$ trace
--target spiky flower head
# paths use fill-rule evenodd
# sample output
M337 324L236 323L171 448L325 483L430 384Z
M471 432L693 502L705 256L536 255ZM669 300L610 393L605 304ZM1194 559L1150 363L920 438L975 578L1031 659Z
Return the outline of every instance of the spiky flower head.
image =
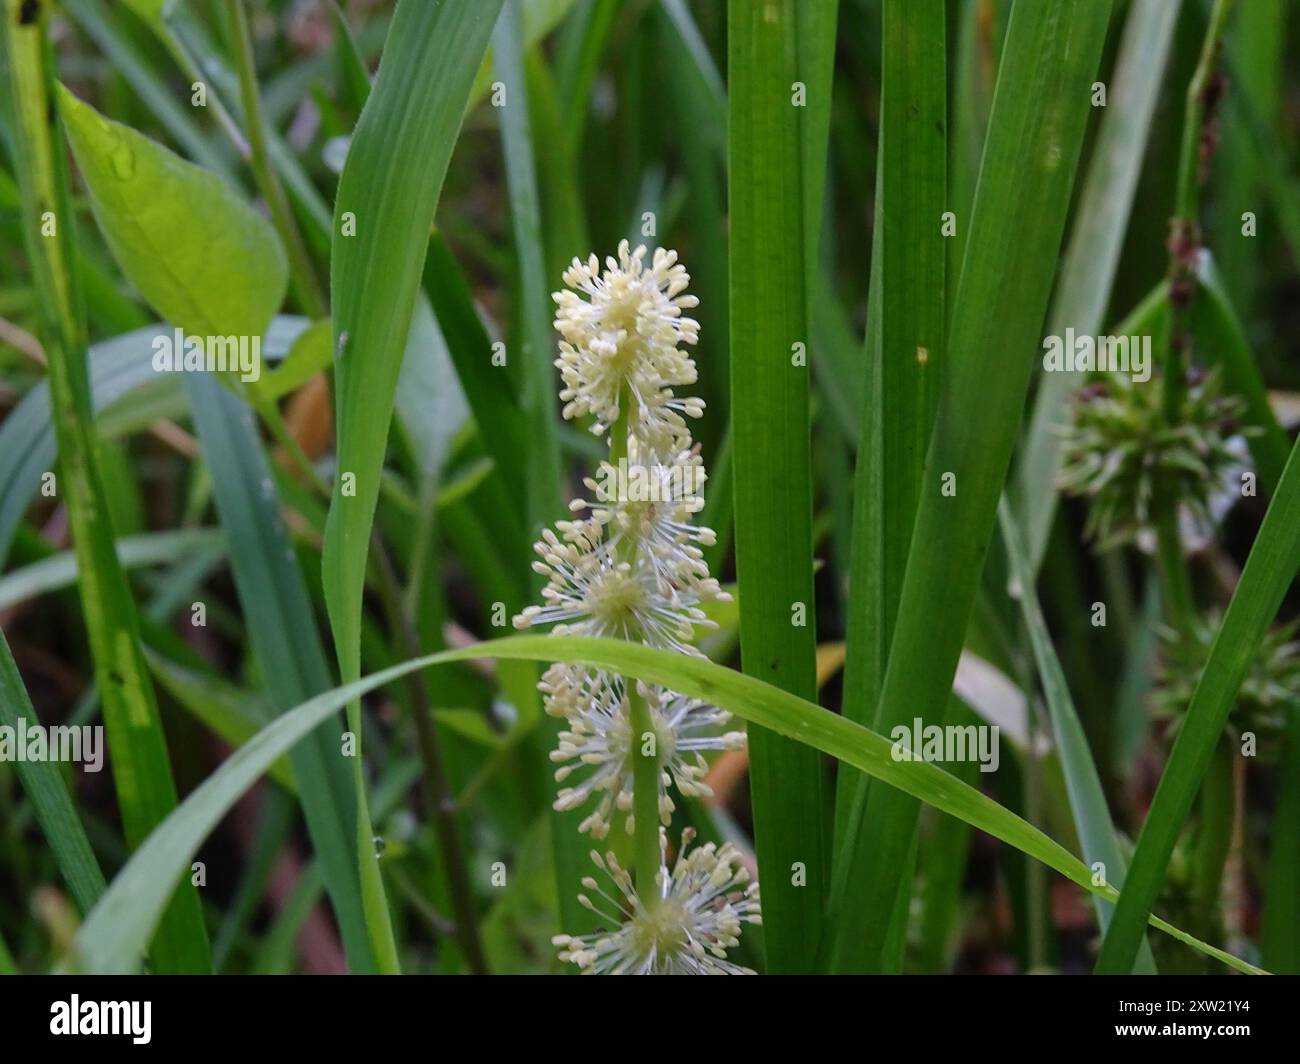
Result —
M1106 550L1135 540L1152 529L1159 516L1183 506L1200 522L1208 523L1211 498L1240 458L1228 444L1234 434L1250 435L1239 426L1245 405L1238 397L1222 395L1218 372L1188 374L1188 386L1177 423L1168 424L1162 409L1162 391L1158 377L1142 384L1122 374L1107 375L1086 386L1074 397L1072 426L1066 431L1060 486L1067 493L1089 498L1090 508L1085 534L1097 540L1099 549Z
M687 543L680 544L676 558L659 558L649 548L633 550L629 561L617 548L617 543L604 536L605 525L596 519L558 523L559 536L548 528L534 547L540 560L533 563L534 570L549 579L542 591L544 605L529 605L513 620L516 628L556 622L555 634L618 638L701 657L701 652L691 644L697 627L717 628L700 607L704 602L729 600L717 581L707 576L707 569Z
M681 313L698 305L696 296L684 294L690 279L674 251L656 247L649 266L644 265L645 247L630 251L626 240L618 247L618 258L607 257L603 273L594 253L585 263L576 258L562 276L569 290L552 294L558 309L554 325L562 337L556 366L560 369L564 386L560 393L565 419L594 415L593 432L601 436L618 420L624 400L629 396L636 409L629 412L629 428L642 442L663 452L675 451L690 437L683 416L701 417L704 403L696 397L678 397L674 390L694 384L698 377L694 362L680 347L697 343L699 324Z
M556 781L563 784L574 774L590 769L577 784L561 787L554 804L559 811L576 809L598 795L598 806L578 827L598 839L607 836L614 810L627 814L626 829L630 835L636 827L631 816L635 757L654 755L659 769L657 802L661 823L667 825L676 806L668 792L671 784L686 796L707 796L713 793L704 780L708 767L702 752L743 749L746 736L741 732L718 732L730 719L729 713L717 707L655 686L638 683L636 690L647 706L652 734L634 735L623 678L558 663L547 670L539 686L545 695L544 704L547 713L564 718L568 726L550 757L557 764Z
M727 960L727 951L738 945L743 923L761 924L759 890L731 843L718 848L712 842L690 850L695 832L687 828L671 875L662 865L653 888L658 894L646 902L612 852L602 857L593 850L591 858L613 890L607 891L595 877L583 878L582 887L598 896L598 901L585 892L578 901L609 922L609 929L582 936L558 935L551 941L560 948L559 960L579 965L584 974L754 974L751 970ZM667 835L661 830L661 851Z
M688 594L702 601L730 601L730 597L711 576L701 548L716 544L714 530L693 523L692 518L704 505L702 490L706 477L698 446L664 458L631 436L626 457L617 464L602 461L596 477L583 480L593 499L575 499L569 506L574 513L586 512L591 520L600 525L611 548L617 551L620 542L628 541L654 571L661 588L668 596Z
M1267 632L1239 689L1230 712L1227 728L1233 742L1239 744L1247 733L1255 735L1257 756L1264 760L1273 760L1280 751L1289 713L1300 712L1300 641L1296 641L1300 620ZM1157 720L1167 722L1171 739L1181 724L1205 666L1221 620L1218 614L1198 619L1189 636L1162 628L1163 649L1158 684L1153 692L1152 711Z

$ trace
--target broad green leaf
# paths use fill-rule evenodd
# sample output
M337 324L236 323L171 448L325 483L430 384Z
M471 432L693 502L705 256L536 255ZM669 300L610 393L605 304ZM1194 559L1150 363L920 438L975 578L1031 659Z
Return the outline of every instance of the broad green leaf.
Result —
M801 110L791 105L792 84L798 80L798 34L794 0L731 0L728 10L730 269L730 354L736 566L745 594L740 601L741 663L747 673L766 678L796 694L815 699L815 624L808 371L792 359L793 344L808 341L805 293L805 218L801 188ZM823 769L816 753L758 727L750 732L750 782L760 874L765 880L765 939L769 972L810 972L820 940L829 869ZM805 869L806 885L796 885L790 870L797 864Z
M128 127L105 118L60 85L59 104L78 166L87 187L97 222L119 266L154 310L164 319L193 336L261 337L285 296L288 266L280 242L269 222L235 194L223 180Z
M1091 869L1042 832L932 763L894 759L890 742L882 736L771 685L709 662L623 641L551 636L517 636L414 659L315 697L274 720L212 774L147 841L120 872L77 933L68 966L74 970L105 973L133 970L170 888L188 867L193 854L235 801L279 757L342 706L417 669L476 658L582 662L665 686L723 707L742 718L844 761L1029 854L1094 894L1113 900L1118 895L1110 885L1097 886ZM1151 925L1246 974L1262 971L1152 916Z
M1275 494L1270 503L1206 661L1142 827L1123 892L1102 945L1095 970L1101 974L1127 971L1141 942L1143 924L1155 904L1175 844L1211 762L1243 678L1253 662L1263 638L1300 566L1300 449L1294 446Z

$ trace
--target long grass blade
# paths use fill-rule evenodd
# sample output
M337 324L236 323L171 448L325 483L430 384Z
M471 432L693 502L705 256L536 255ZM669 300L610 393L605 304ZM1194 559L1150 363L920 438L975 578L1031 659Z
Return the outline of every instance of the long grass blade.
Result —
M1182 0L1136 0L1128 14L1113 75L1107 87L1107 104L1082 188L1071 235L1047 326L1049 335L1063 336L1069 327L1079 336L1093 336L1101 331L1118 264L1146 145ZM1056 509L1055 482L1060 469L1062 445L1061 427L1069 394L1081 383L1082 374L1071 372L1043 373L1017 468L1018 498L1023 499L1022 520L1033 571L1040 567Z
M217 508L229 542L229 556L244 619L274 711L283 711L332 686L332 679L307 591L280 514L270 466L254 428L251 410L209 374L186 374L193 420L212 481ZM366 973L374 969L363 917L356 851L352 840L356 837L358 813L350 775L341 755L341 721L326 721L306 741L295 746L290 756L305 818L352 970Z
M892 757L892 744L886 738L774 686L706 661L620 640L548 636L516 636L413 659L311 699L269 724L199 787L120 872L76 935L68 967L85 972L114 972L132 969L172 883L188 866L192 854L237 798L279 757L343 705L418 669L481 657L547 662L556 660L586 663L677 690L720 706L749 721L842 760L1027 853L1093 893L1113 901L1118 893L1108 884L1098 884L1092 870L1042 832L932 763ZM1151 925L1246 974L1262 970L1198 940L1154 916Z
M1009 504L1005 497L999 507L1000 528L1044 696L1049 711L1056 748L1060 756L1073 815L1085 861L1116 887L1122 890L1126 869L1095 763L1074 704L1063 669L1054 648L1038 600L1029 559ZM1149 945L1143 942L1133 969L1135 974L1153 974L1156 969ZM1094 895L1093 901L1103 932L1111 921L1114 906Z
M802 205L800 113L791 94L798 77L798 35L794 0L731 0L728 10L729 89L730 325L736 565L739 578L748 590L740 602L741 658L744 669L807 698L815 698L815 608L813 592L810 426L807 369L791 357L796 344L808 345L805 296L805 218ZM823 771L816 753L757 727L750 734L750 778L760 875L765 885L765 935L768 971L782 973L811 970L819 943L828 870Z
M75 217L71 207L60 115L56 106L52 54L45 36L45 8L35 20L21 21L18 0L6 0L3 8L5 79L14 114L14 139L21 193L24 239L39 294L41 337L49 363L49 376L65 501L81 574L80 591L103 708L115 784L128 846L137 846L176 805L176 792L157 706L140 647L139 620L127 579L116 557L112 527L99 469L90 398L85 327L74 258ZM160 972L204 972L210 970L210 952L197 890L186 881L176 891L150 955ZM57 226L50 237L42 234L52 216Z
M22 758L16 765L18 775L61 873L82 913L88 913L105 889L105 879L88 840L63 776L58 766L49 761ZM39 724L5 637L0 630L0 726L17 729L23 719L29 726Z
M361 614L370 538L401 361L411 321L431 224L452 150L501 0L452 0L438 5L402 0L394 15L381 68L355 131L336 197L331 284L334 327L338 469L325 535L322 573L341 676L346 682L360 675ZM358 833L357 846L371 946L381 972L397 969L396 949L370 838ZM355 764L358 811L364 807L364 783L359 756ZM349 707L349 729L359 735L360 707Z
M1173 848L1207 772L1242 681L1300 565L1300 460L1297 447L1293 451L1259 530L1239 582L1226 611L1163 772L1136 846L1125 886L1094 969L1101 974L1127 971L1138 949L1144 921L1154 906Z
M947 181L945 6L940 0L883 5L880 188L876 218L877 248L880 259L872 296L879 301L879 346L872 363L871 410L861 421L867 428L858 448L851 550L853 561L843 713L857 723L872 724L900 595L943 369L946 314L944 213ZM856 848L851 836L837 855L836 886L833 910L837 917L835 965L841 970L860 970L875 964L871 937L860 933L861 912L841 911L844 896L852 896L866 873L867 851ZM836 803L866 803L867 779L850 772L840 775Z
M1084 0L1051 0L1014 6L1006 40L947 349L948 361L913 536L875 725L884 733L916 717L935 719L944 712L977 589L1028 386L1032 352L1037 344L1088 112L1089 89L1097 69L1111 5ZM871 786L854 840L870 860L868 876L853 897L863 916L869 962L878 966L899 894L911 886L906 871L919 809L914 798L890 788Z

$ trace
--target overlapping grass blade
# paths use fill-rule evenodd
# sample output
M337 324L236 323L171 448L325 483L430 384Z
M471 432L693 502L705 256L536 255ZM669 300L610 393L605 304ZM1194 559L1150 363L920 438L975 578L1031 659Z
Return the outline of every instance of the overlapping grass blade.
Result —
M88 913L105 889L105 879L90 845L59 766L49 761L22 758L16 764L18 776L60 871L78 907L83 914ZM39 724L4 635L0 630L0 726L16 729L24 718L29 726Z
M1175 844L1208 769L1242 681L1300 565L1300 447L1294 448L1266 513L1237 586L1223 618L1173 746L1142 829L1116 912L1103 942L1095 970L1100 973L1122 972L1129 969L1138 948L1144 921L1154 906Z
M1222 367L1227 390L1241 397L1246 405L1244 421L1259 431L1247 439L1256 469L1266 493L1271 495L1276 489L1290 451L1290 444L1270 405L1267 391L1245 331L1211 257L1205 251L1197 271L1199 290L1189 310L1189 322L1199 346L1212 362Z
M1039 3L1017 3L1011 14L947 348L948 361L923 483L876 721L881 733L916 717L942 716L975 599L1001 488L1017 433L1089 108L1089 97L1107 27L1110 5L1086 0L1049 0ZM853 898L863 915L869 965L880 966L890 918L900 893L911 886L905 875L919 808L914 798L891 788L871 786L854 844L864 849L870 870Z
M523 451L525 492L523 496L526 535L521 562L531 553L531 542L559 515L562 505L561 464L556 426L552 358L551 304L546 283L546 271L535 164L531 138L522 39L520 0L507 0L492 38L494 69L506 92L506 105L500 109L502 145L518 274L514 334L518 339L520 370L520 404L527 443ZM576 886L588 869L588 845L577 829L583 818L575 809L563 813L552 808L550 832L561 917L566 927L583 926L589 919L576 899ZM542 740L553 749L566 724L548 715L542 719ZM540 716L540 694L529 689L527 695L532 712ZM498 431L492 423L479 422L484 436ZM541 579L530 572L535 589ZM596 17L612 17L612 10Z
M338 469L325 533L323 571L325 593L342 679L359 677L362 603L372 522L378 498L395 390L434 212L477 69L502 0L452 0L436 5L404 0L396 8L380 70L355 131L336 197L331 280L334 332ZM357 836L365 913L379 970L397 970L396 949L370 838ZM364 808L364 779L360 756L354 766L359 811ZM357 706L349 708L349 729L359 736L360 714Z
M112 527L99 471L91 408L85 327L75 264L75 217L70 203L67 165L43 8L35 21L21 21L18 0L5 0L3 7L4 81L13 116L12 130L23 204L24 238L39 297L41 339L47 355L57 441L62 464L62 488L79 562L81 599L100 691L117 795L128 845L135 846L176 806L176 792L158 710L140 648L138 615L128 582L116 558ZM188 881L177 889L150 954L160 972L202 972L210 969L210 954L198 893ZM41 232L53 216L56 229Z
M1281 974L1300 974L1300 707L1292 706L1287 723L1276 809L1270 830L1272 838L1267 870L1261 919L1261 956L1264 964Z
M844 714L858 723L873 724L905 569L943 367L946 325L944 212L947 196L945 9L941 0L883 5L880 196L877 202L875 245L879 257L871 296L879 309L879 344L871 364L870 410L861 419L867 430L859 444L854 494ZM858 970L875 964L870 936L859 933L862 914L845 902L865 874L866 851L854 843L868 788L867 778L845 771L837 784L837 804L848 803L846 835L838 852L833 910L837 919L835 965L842 970Z
M813 600L812 518L808 370L792 357L796 344L808 345L805 294L805 217L802 204L800 112L791 96L798 79L798 27L793 0L730 0L728 30L729 69L730 357L737 574L747 590L741 600L741 658L744 669L799 695L815 699L815 604ZM760 875L763 880L768 971L781 973L811 970L818 947L828 880L826 808L822 767L816 753L757 727L750 732L750 778Z
M1047 329L1049 335L1063 336L1069 327L1079 336L1094 336L1102 329L1148 137L1182 0L1136 0L1127 16L1114 74L1107 85L1107 104L1087 170ZM1055 481L1060 469L1063 440L1060 431L1069 394L1080 385L1083 374L1075 372L1042 373L1027 433L1021 448L1017 471L1017 492L1032 570L1038 572L1056 511Z
M1023 622L1028 633L1045 700L1051 717L1053 735L1063 768L1071 808L1086 863L1095 868L1100 863L1102 875L1117 888L1122 889L1126 871L1098 772L1040 607L1028 555L1009 503L1004 497L999 507L1000 529L1020 603ZM1143 942L1133 969L1135 974L1154 974L1155 962L1148 945ZM1113 905L1094 895L1094 903L1103 932L1113 916Z
M706 661L619 640L547 636L516 636L411 660L318 696L282 715L231 757L199 787L121 871L76 935L69 967L88 972L115 972L132 968L171 885L186 868L197 847L235 801L271 763L342 706L417 669L482 657L547 662L555 660L585 663L671 688L723 707L742 718L835 757L960 819L1027 853L1093 893L1114 901L1117 895L1110 885L1096 885L1092 870L1042 832L932 763L892 757L892 743L879 735L774 686ZM1260 970L1152 916L1151 925L1242 972L1257 974Z
M179 384L152 369L153 342L160 337L172 335L172 329L154 324L91 346L88 357L92 408L96 417L101 439L112 439L148 425L154 416L148 396L159 390L179 390ZM47 379L33 386L0 426L0 567L4 563L16 529L40 486L42 474L52 468L58 456ZM263 359L278 358L302 329L303 319L280 315L272 321L262 345Z
M209 374L186 374L193 418L212 483L219 515L229 541L229 557L251 645L274 711L283 711L332 686L332 679L307 590L281 518L271 469L256 432L250 409ZM358 810L347 765L341 755L341 727L337 719L324 723L290 753L305 819L334 910L351 970L365 972L374 970L362 912L357 856L353 841L357 832Z
M122 537L116 541L117 558L123 569L128 569L177 562L198 552L224 546L224 537L220 530L194 528ZM77 581L77 559L75 551L64 551L0 576L0 611L26 599L71 585Z

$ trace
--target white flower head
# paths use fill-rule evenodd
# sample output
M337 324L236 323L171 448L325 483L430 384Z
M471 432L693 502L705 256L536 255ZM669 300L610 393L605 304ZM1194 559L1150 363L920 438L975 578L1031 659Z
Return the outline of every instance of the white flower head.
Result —
M560 392L566 420L592 414L597 420L591 431L602 436L618 419L623 396L630 395L635 407L629 418L629 429L645 443L670 451L690 437L683 416L701 417L704 404L698 397L676 397L674 389L693 385L698 378L694 362L680 347L698 342L699 323L681 313L696 306L698 298L684 293L690 277L678 262L676 252L657 247L648 268L644 265L645 247L630 251L626 239L619 244L617 260L607 256L604 272L593 253L585 264L575 257L562 279L570 290L552 294L558 309L554 325L562 337L555 365L560 369L564 387Z
M577 785L561 787L554 804L557 811L576 809L599 794L598 806L578 827L598 839L607 836L614 810L627 814L626 829L630 835L635 829L632 810L635 758L642 755L649 737L633 735L625 684L621 678L558 663L547 670L540 684L547 713L564 718L570 727L559 735L559 746L549 757L559 765L555 779L561 784L584 769L591 770ZM703 751L743 749L745 742L744 732L717 733L731 718L725 710L652 685L638 684L637 693L645 700L653 732L653 748L659 769L657 802L661 824L669 824L675 805L668 791L671 784L687 796L708 796L713 792L704 781L708 768Z
M560 537L548 528L534 547L540 558L532 568L550 581L542 590L544 605L530 605L514 618L515 628L557 622L554 634L617 638L701 657L701 652L691 644L697 627L717 628L700 607L701 603L729 598L716 581L699 572L678 586L664 582L648 550L637 550L632 560L621 560L613 542L604 538L602 525L595 520L557 523Z
M654 570L666 595L688 591L702 601L730 601L730 596L711 577L701 548L716 544L716 535L712 529L694 524L692 518L703 506L702 488L707 477L697 448L685 449L666 459L632 437L628 438L628 456L617 465L602 461L596 477L583 480L593 499L574 499L569 508L576 513L587 512L591 520L603 526L611 548L626 538L633 542Z
M585 974L754 974L751 970L727 960L727 950L738 945L743 923L762 924L758 883L753 882L736 849L729 842L718 848L712 842L690 850L695 831L687 828L671 876L662 865L653 886L659 896L648 906L612 852L603 858L593 850L591 857L615 890L606 892L595 877L583 878L583 887L599 896L597 902L587 894L578 895L580 903L610 922L611 929L583 936L558 935L552 943L560 947L559 960L577 964ZM667 839L661 828L661 852Z

